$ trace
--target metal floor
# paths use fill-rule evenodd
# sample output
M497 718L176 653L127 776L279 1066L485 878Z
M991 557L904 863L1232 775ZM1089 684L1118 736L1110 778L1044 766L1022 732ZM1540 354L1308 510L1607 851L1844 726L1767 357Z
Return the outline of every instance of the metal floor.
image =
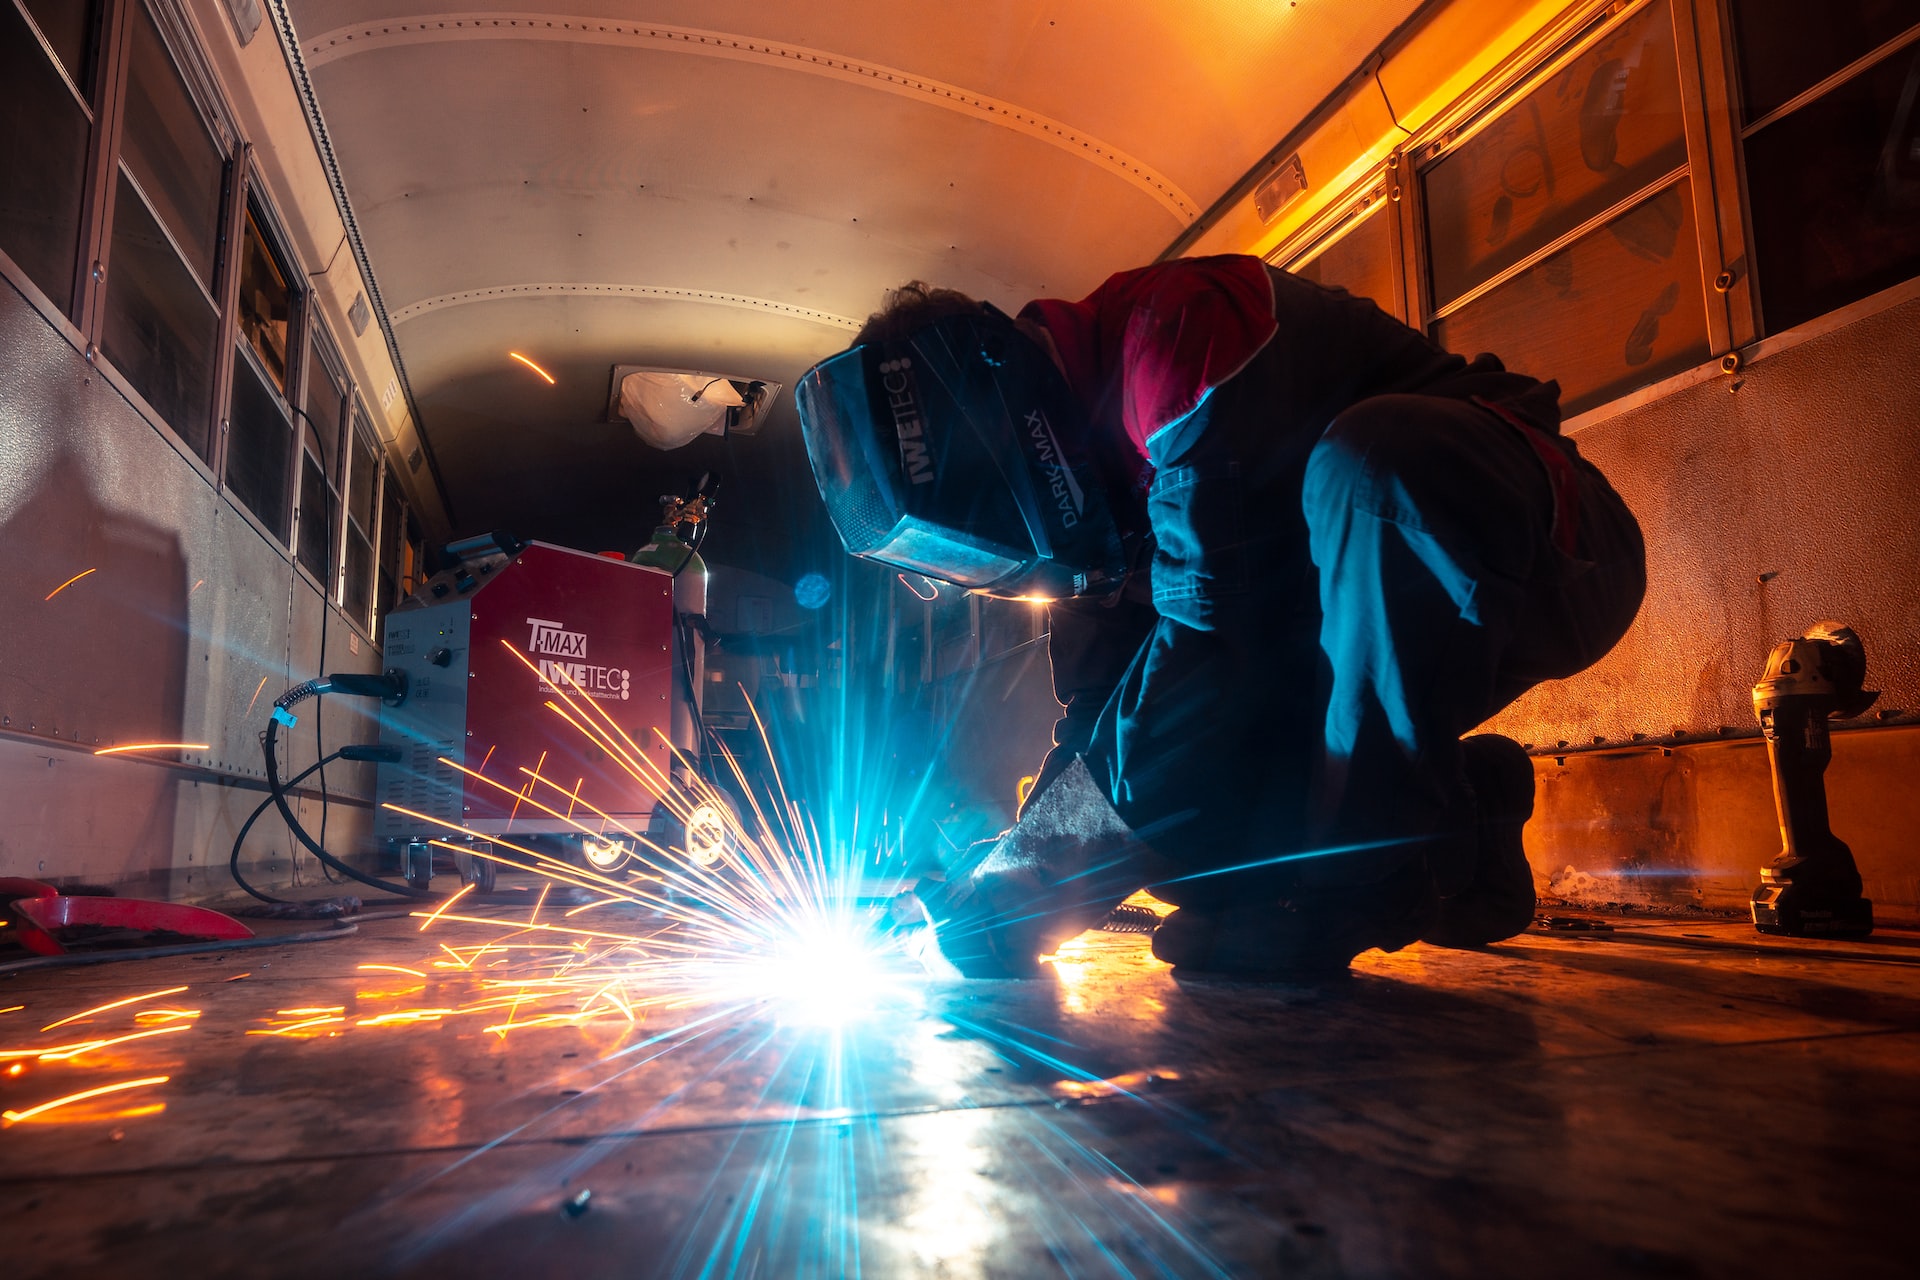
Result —
M338 940L0 977L0 1100L15 1114L80 1089L168 1077L10 1122L0 1136L0 1220L9 1272L45 1276L995 1276L1911 1276L1910 1219L1920 1166L1920 936L1887 932L1866 945L1764 944L1744 924L1617 920L1614 932L1535 932L1480 954L1416 948L1362 959L1351 979L1314 988L1176 982L1136 935L1090 934L1064 948L1051 981L905 985L841 1028L789 1024L775 1008L655 1007L579 1025L482 1029L498 1015L433 1014L473 1002L485 970L432 962L499 934L493 926L384 918ZM47 1048L143 1032L155 1034L47 1060ZM40 1028L95 1005L149 996L45 1032Z

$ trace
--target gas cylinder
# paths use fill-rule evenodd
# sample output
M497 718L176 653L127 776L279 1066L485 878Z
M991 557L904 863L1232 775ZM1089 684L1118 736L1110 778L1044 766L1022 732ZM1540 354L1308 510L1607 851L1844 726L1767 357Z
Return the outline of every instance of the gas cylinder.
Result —
M680 513L670 506L648 543L628 557L630 563L658 568L674 575L673 686L669 736L673 745L690 759L698 758L700 743L698 718L704 682L704 622L707 606L707 569L696 548L680 537L673 516Z

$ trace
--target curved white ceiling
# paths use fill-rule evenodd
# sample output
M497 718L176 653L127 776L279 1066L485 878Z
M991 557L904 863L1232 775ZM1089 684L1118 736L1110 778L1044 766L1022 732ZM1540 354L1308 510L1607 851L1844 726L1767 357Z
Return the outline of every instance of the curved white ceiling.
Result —
M1034 296L1081 296L1109 273L1151 260L1352 72L1415 9L1418 0L563 0L435 8L429 0L276 0L311 87L402 363L464 531L495 526L620 546L580 531L593 521L650 517L611 495L653 492L685 459L652 451L604 419L613 364L715 369L792 384L808 366L842 348L891 285L922 278L1014 309ZM778 500L733 488L733 520L792 519L816 502L786 395L755 439L740 444L734 470L763 468ZM509 350L533 356L559 380L551 388L506 357Z
M1072 156L1111 171L1162 203L1183 227L1202 211L1187 194L1146 163L1066 124L1019 105L921 75L820 50L738 34L651 23L630 23L582 17L529 14L452 13L392 19L337 28L304 41L303 48L310 69L362 52L399 46L467 40L548 41L622 46L760 63L800 73L842 80L878 91L910 97L1045 141Z

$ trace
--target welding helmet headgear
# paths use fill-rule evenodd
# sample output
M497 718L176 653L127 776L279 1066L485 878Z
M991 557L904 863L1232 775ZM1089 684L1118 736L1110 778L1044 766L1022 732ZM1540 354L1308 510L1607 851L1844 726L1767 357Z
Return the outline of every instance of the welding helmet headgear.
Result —
M997 309L983 303L979 311L936 319L895 341L866 342L811 368L796 387L796 402L812 468L828 513L848 551L857 556L995 596L1056 598L1114 590L1124 571L1120 535L1085 447L1085 413L1049 354Z

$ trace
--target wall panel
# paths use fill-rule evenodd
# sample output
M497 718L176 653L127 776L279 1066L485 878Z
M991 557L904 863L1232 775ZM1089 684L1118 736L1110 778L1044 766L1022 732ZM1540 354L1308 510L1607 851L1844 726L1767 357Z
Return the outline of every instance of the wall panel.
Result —
M1876 710L1920 710L1920 520L1915 519L1914 494L1920 483L1920 299L1912 299L1757 361L1737 376L1703 382L1586 427L1574 436L1583 453L1602 468L1638 516L1648 545L1649 592L1638 619L1617 649L1586 674L1537 688L1489 723L1498 730L1537 744L1717 731L1717 727L1754 728L1750 691L1773 644L1826 617L1854 625L1866 642L1870 686L1884 691Z
M272 701L293 680L311 677L322 610L314 588L294 575L284 551L214 489L207 475L105 379L9 280L0 280L0 540L0 763L0 875L38 875L203 898L232 892L224 867L238 825L264 796L258 736ZM371 777L366 765L330 769L330 845L351 853L364 845ZM284 824L263 819L249 838L247 858L271 885L319 879L311 857L296 868ZM145 740L208 743L177 758L181 767L90 755L97 746ZM333 627L327 654L329 670L377 670L378 655L364 639L354 655L339 617L324 610ZM365 708L328 707L328 745L372 739ZM295 738L289 764L295 770L314 757ZM47 600L57 584L87 568L93 571ZM294 674L289 636L299 637L302 662ZM289 599L299 606L289 631Z

